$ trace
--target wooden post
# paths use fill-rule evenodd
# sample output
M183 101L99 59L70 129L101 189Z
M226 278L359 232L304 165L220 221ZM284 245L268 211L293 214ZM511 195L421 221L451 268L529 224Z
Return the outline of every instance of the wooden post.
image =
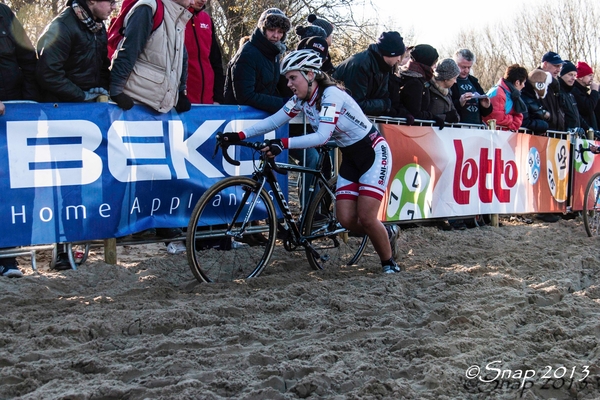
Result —
M493 227L499 227L499 215L497 214L491 214L490 217L491 218L490 225ZM496 130L496 121L495 119L491 119L487 121L488 125L489 130Z
M110 238L104 240L104 259L107 264L111 264L113 265L117 264L117 253L116 238Z

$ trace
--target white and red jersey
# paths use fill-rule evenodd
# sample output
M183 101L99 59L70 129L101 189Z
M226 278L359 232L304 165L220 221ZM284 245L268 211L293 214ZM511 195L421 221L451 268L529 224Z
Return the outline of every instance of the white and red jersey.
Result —
M276 113L244 131L245 137L251 137L272 131L284 125L301 112L303 111L315 133L287 139L287 148L296 149L321 146L333 139L340 148L347 147L358 142L371 132L373 125L364 114L358 105L352 97L336 86L329 86L324 90L321 102L321 110L317 111L316 102L320 89L315 90L309 101L301 100L294 96Z

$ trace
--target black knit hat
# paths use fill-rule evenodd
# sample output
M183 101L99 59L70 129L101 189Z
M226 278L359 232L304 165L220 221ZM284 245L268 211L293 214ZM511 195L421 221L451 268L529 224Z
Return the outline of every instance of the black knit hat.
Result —
M325 40L328 36L324 29L316 25L309 25L307 26L297 26L295 30L301 40L306 38L313 37L321 37Z
M568 60L564 60L564 64L562 66L562 70L561 68L560 75L561 77L570 72L577 71L577 69L575 65L571 62Z
M411 58L415 61L423 64L429 66L433 66L439 57L437 50L433 47L429 45L425 44L420 44L415 46L411 52Z
M264 34L267 29L276 29L278 28L284 30L284 35L281 41L285 39L286 33L290 30L291 26L290 21L280 9L276 8L269 8L262 13L258 21L257 26Z
M383 32L378 39L377 44L378 49L380 53L384 56L391 57L399 56L405 53L405 46L403 42L403 39L398 32L394 31L390 31L388 32Z
M328 51L328 45L325 39L320 37L309 37L301 40L297 46L297 50L307 49L315 51L320 55L323 60L327 59Z
M332 24L329 22L323 19L317 18L316 14L310 14L307 19L309 23L320 27L325 31L327 35L326 37L329 37L332 33L334 28Z

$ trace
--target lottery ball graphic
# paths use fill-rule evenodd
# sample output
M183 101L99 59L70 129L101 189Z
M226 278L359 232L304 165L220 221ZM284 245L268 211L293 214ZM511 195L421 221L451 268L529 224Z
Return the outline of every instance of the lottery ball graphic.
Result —
M527 160L528 167L527 174L528 179L531 185L535 185L539 178L541 171L541 164L539 151L534 147L532 147L529 152Z
M390 188L387 210L387 220L399 220L420 219L425 217L430 214L429 207L430 202L428 191L431 179L427 171L417 164L412 163L403 166L393 178Z

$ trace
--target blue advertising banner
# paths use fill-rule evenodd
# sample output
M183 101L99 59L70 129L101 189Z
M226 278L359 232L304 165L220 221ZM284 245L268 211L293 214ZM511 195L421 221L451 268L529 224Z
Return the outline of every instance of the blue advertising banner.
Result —
M0 247L80 241L120 237L154 227L186 227L191 211L202 194L212 183L231 175L251 175L254 165L253 157L247 149L229 148L232 157L241 161L240 167L228 164L219 151L214 159L215 133L242 130L267 116L265 112L243 106L193 106L190 112L161 114L141 105L127 111L107 103L60 104L10 103L6 105L6 114L0 118L0 218L2 229ZM287 136L287 126L264 136L270 138ZM281 186L287 191L287 177L281 176ZM287 160L287 152L277 159Z

